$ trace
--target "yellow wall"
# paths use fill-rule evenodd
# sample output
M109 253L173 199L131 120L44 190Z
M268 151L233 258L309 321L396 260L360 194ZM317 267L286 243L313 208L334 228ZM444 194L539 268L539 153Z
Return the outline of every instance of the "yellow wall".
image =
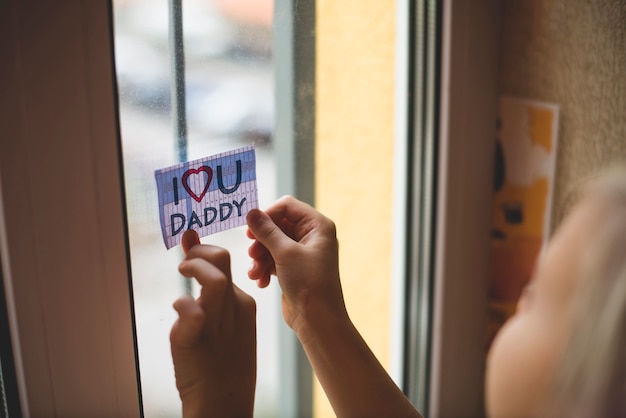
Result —
M316 207L336 222L338 230L342 282L348 310L354 323L385 367L389 365L389 339L390 329L393 149L395 22L395 2L375 0L321 0L317 2L316 133ZM317 381L314 391L314 409L316 417L330 417L334 415Z
M541 100L558 104L560 108L560 121L557 150L556 183L552 221L552 228L556 227L566 212L572 194L588 177L615 161L626 162L626 123L624 118L626 106L626 0L607 0L600 3L586 0L503 0L502 33L502 50L500 66L500 90L503 95Z

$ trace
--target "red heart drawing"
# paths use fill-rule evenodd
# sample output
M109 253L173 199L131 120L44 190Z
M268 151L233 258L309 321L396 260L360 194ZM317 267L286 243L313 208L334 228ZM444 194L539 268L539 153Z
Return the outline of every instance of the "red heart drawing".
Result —
M206 193L208 189L212 179L212 169L207 166L202 166L197 169L189 169L183 174L182 178L182 182L183 186L188 193L192 198L198 202L200 202ZM191 189L188 182L189 176L192 174L198 174L201 172L205 172L207 175L207 177L204 188L200 195L196 195Z

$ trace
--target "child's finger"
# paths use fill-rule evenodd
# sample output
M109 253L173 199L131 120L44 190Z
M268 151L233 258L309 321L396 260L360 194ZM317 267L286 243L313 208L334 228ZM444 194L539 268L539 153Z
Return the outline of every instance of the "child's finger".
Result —
M191 296L185 296L176 300L173 305L179 317L174 325L170 334L170 338L173 344L185 347L190 347L196 343L202 331L205 317L205 313L201 308L194 300Z
M221 247L210 245L196 245L189 249L186 255L186 260L191 260L196 258L200 258L213 265L223 272L226 277L231 281L231 274L230 255L228 251ZM187 277L197 277L195 274Z
M280 254L285 247L292 244L293 242L275 223L269 215L257 209L253 209L248 213L247 218L248 225L253 234L259 242L269 250L273 254Z
M269 251L263 244L258 241L254 241L249 247L248 250L248 254L251 258L256 259L262 258L270 256L270 252Z
M199 236L195 230L190 229L185 231L181 239L181 243L184 253L187 254L190 249L196 245L200 244Z
M208 318L219 322L225 302L227 292L232 289L232 283L230 277L226 275L224 271L205 259L201 258L193 258L182 261L179 266L179 270L182 275L186 277L194 277L201 286L201 292L197 302L205 312Z
M276 273L276 269L275 264L273 258L268 253L266 256L254 259L251 265L248 270L248 277L253 280L257 281L258 288L264 288L268 286L271 280L271 275Z
M286 219L294 224L298 224L302 222L305 222L313 216L316 212L311 206L290 196L284 196L276 201L271 207L266 210L267 215L271 217L276 222L282 219Z
M261 279L257 280L257 286L262 289L268 287L271 281L271 276L272 275L268 274L266 276Z

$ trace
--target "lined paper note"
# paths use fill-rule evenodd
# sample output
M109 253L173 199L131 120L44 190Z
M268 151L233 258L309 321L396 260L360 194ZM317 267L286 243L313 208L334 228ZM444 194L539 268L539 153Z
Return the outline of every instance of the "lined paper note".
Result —
M179 244L183 233L188 229L195 229L201 237L246 224L246 215L252 208L258 208L258 196L256 178L256 159L254 147L249 146L192 161L179 164L155 171L155 176L157 184L160 221L164 242L168 249Z

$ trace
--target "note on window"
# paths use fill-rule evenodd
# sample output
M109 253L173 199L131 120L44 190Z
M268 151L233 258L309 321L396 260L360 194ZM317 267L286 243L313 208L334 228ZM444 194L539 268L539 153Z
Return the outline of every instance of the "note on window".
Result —
M157 186L161 228L165 244L168 249L179 244L183 233L188 229L195 229L201 237L246 224L246 214L253 208L258 208L258 201L256 177L256 160L253 146L246 147L183 163L155 171Z

